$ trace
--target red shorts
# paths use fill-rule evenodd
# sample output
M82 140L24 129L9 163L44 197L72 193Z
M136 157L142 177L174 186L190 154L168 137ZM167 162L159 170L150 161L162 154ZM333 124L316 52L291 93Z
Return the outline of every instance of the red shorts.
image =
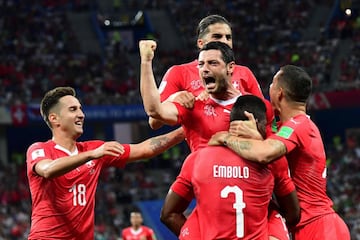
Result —
M296 228L292 238L295 240L316 240L320 239L333 240L350 240L350 233L348 228L344 221L340 217L337 213L328 214L323 216L318 219L311 222L300 228Z
M269 238L270 236L274 237L279 240L289 240L289 233L285 223L285 220L276 209L270 208L269 207L268 222L268 228Z

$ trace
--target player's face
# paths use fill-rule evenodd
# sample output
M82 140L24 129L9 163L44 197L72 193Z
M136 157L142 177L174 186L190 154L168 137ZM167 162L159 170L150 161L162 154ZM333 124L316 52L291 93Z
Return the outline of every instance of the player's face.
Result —
M139 227L142 223L143 220L141 214L137 213L131 213L130 217L130 221L132 226Z
M70 96L65 96L60 99L59 102L59 106L58 123L61 129L65 132L73 136L74 137L78 137L83 133L83 129L84 119L85 116L82 110L82 107L80 103L77 98L74 97L69 95Z
M199 55L198 62L199 74L204 84L206 91L211 94L223 93L227 90L230 82L231 74L230 64L225 63L222 58L222 54L220 50L210 49L212 50L201 51Z
M281 72L281 70L275 74L273 78L273 82L271 83L269 88L269 92L271 103L274 109L275 113L275 115L278 115L279 113L279 98L281 95L280 87L278 85L278 81L279 75Z
M220 41L228 45L232 48L233 48L232 36L232 32L231 29L228 24L222 23L214 23L216 24L209 25L208 28L209 32L201 39L198 40L198 48L202 48L206 43L214 41Z

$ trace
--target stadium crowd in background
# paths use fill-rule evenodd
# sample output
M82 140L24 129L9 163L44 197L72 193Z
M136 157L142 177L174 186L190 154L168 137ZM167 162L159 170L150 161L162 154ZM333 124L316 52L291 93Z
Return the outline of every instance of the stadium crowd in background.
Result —
M115 44L109 44L105 52L105 56L93 53L81 53L79 42L66 13L70 10L65 3L61 4L55 3L47 5L38 0L33 3L21 1L5 1L1 16L2 22L2 36L0 40L0 44L2 51L0 58L0 67L1 91L0 103L4 105L11 105L17 102L30 103L38 103L45 91L54 87L69 85L75 88L83 103L92 105L115 103L119 104L138 103L137 82L134 70L126 57L128 53L122 52L122 48Z

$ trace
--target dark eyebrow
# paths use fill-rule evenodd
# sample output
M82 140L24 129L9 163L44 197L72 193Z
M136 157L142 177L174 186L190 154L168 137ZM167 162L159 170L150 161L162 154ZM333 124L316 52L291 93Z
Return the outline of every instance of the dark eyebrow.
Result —
M232 36L232 34L227 34L215 33L211 35L214 37L219 37L226 36L226 38L231 38Z
M218 37L222 37L223 35L224 34L215 33L211 35L214 35L212 36Z
M209 60L208 63L211 64L219 63L220 62L216 59L212 59L214 60Z

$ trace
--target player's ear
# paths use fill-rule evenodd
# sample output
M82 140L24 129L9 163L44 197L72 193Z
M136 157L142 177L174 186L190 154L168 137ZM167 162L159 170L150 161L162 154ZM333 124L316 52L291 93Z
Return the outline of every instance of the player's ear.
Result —
M58 115L55 113L50 113L48 117L49 121L53 127L55 125L58 123Z
M197 41L197 46L200 50L205 44L205 43L203 39L198 38Z
M285 96L285 92L283 88L281 87L279 87L278 95L278 99L280 100L284 98Z
M235 62L233 61L229 63L228 63L226 67L227 67L227 73L228 75L232 75L234 70Z

